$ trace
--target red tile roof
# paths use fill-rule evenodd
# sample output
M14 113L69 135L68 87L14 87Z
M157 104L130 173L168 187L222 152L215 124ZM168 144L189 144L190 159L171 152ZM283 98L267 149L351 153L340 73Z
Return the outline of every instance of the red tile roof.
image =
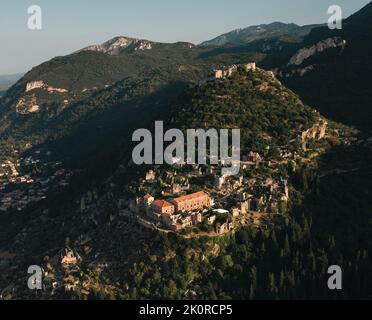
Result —
M148 194L143 197L144 200L148 200L149 198L153 198L153 196L152 196Z
M185 202L186 201L195 199L200 198L205 196L209 196L206 193L201 191L202 192L199 192L184 196L175 199L173 200L177 203Z
M155 206L161 208L170 207L174 207L174 205L164 200L157 200L152 203L152 206Z

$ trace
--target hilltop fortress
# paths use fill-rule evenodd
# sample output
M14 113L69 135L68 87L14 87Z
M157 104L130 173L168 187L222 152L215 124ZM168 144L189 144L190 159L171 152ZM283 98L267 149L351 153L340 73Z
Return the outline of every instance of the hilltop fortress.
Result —
M240 69L241 69L247 72L251 70L256 70L256 63L252 62L249 63L237 65L233 65L214 70L213 75L213 79L222 79L230 77L236 72Z
M207 82L226 79L234 75L236 72L241 71L249 72L250 71L254 71L258 68L257 67L255 62L251 62L247 63L239 64L235 64L228 66L223 66L219 68L213 70L213 71L209 77L199 82L199 86L205 85ZM275 76L274 72L270 71L266 71L270 76L274 78Z

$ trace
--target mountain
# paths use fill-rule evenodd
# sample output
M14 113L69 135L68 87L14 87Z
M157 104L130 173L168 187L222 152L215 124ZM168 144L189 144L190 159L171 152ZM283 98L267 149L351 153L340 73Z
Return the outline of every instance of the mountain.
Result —
M306 32L298 33L299 29L294 24L288 25L278 24L277 28L278 32L274 37L270 36L270 32L275 33L275 22L272 29L263 27L264 31L258 26L232 32L217 38L211 42L201 44L217 46L205 55L254 52L263 55L258 64L264 68L274 70L286 86L299 94L305 103L315 106L321 113L334 120L355 126L363 131L365 135L370 135L372 113L370 109L372 63L371 62L371 38L372 2L363 8L343 21L343 28L339 30L331 30L326 26L314 26L303 27ZM262 34L262 38L254 37Z
M299 94L305 102L316 106L321 113L335 120L355 126L368 132L372 129L371 125L372 115L371 105L372 75L372 47L371 43L372 37L372 2L358 12L343 21L343 26L341 30L331 30L326 27L313 29L309 35L305 37L302 46L289 60L286 65L278 69L284 83Z
M159 48L165 49L166 48L181 48L190 49L196 46L191 43L180 42L173 44L161 43L145 40L131 38L127 37L120 36L112 39L101 44L93 45L89 46L77 52L88 51L93 51L106 53L112 55L117 55L121 53L128 52L132 52L148 50Z
M149 50L122 50L112 54L89 49L80 51L64 57L57 57L34 68L23 76L16 84L11 87L0 101L0 160L26 158L39 152L51 154L57 163L63 160L64 166L78 171L80 187L93 181L99 182L117 169L120 160L128 151L128 142L133 131L139 127L145 127L154 119L171 107L169 102L189 87L210 76L214 68L222 65L260 60L261 56L253 52L214 54L208 57L203 56L212 49L195 47L187 43L178 42L173 44L157 43ZM116 43L119 37L107 43Z
M317 285L308 290L307 281L321 282L323 261L329 257L317 239L310 239L309 218L285 213L296 204L301 204L303 188L314 183L302 166L316 165L311 154L324 152L341 141L343 128L335 124L329 124L315 110L303 104L295 94L286 88L269 72L259 69L246 71L240 68L229 78L209 80L186 89L171 101L163 114L152 114L152 121L163 119L167 126L185 129L191 126L206 128L231 128L242 127L242 154L255 150L267 159L262 164L244 169L241 173L245 180L244 188L255 181L252 196L257 197L258 208L265 208L262 190L278 190L285 179L290 184L291 198L287 207L282 205L281 214L262 213L266 218L261 227L252 225L237 227L236 231L220 235L208 236L214 226L202 225L203 231L200 237L192 237L193 230L178 234L168 234L151 226L132 213L134 200L149 191L159 198L164 193L169 183L189 178L190 190L205 189L216 197L220 206L230 209L236 206L240 192L232 187L237 181L233 176L227 186L229 192L218 197L219 191L210 184L208 173L196 178L193 166L178 168L155 165L156 180L151 182L144 181L143 177L149 166L139 167L129 163L130 153L123 158L118 170L98 187L92 186L83 189L80 183L77 195L59 194L46 208L41 205L25 214L16 212L0 216L0 248L16 254L11 273L7 261L0 265L2 296L6 298L32 298L35 293L25 288L23 266L32 260L34 264L40 264L46 272L45 281L46 289L37 297L45 299L95 299L205 299L271 298L300 297L317 293L322 297L332 297L333 293ZM309 250L317 247L313 254L318 268L305 269L309 259L306 254L293 263L298 251ZM266 285L273 276L277 279L284 271L286 282L278 285L278 290ZM216 227L225 221L226 216L217 216ZM280 253L278 241L287 243L284 251ZM283 197L279 191L274 191L270 198ZM41 246L36 236L42 233L44 242ZM292 280L291 273L299 277L304 282ZM306 151L302 146L305 139L308 143ZM294 158L283 159L284 154ZM61 262L62 255L68 263ZM67 252L73 255L69 261Z
M348 124L354 122L358 111L368 111L370 84L370 22L371 4L345 21L343 30L332 31L322 27L314 29L308 34L295 25L264 27L263 38L219 46L197 46L182 42L167 44L119 36L101 44L93 45L65 57L57 57L34 68L13 85L0 100L0 297L6 299L294 299L367 298L372 285L371 264L371 167L372 153L371 140L359 136L356 130L328 119L323 113L334 119L344 119ZM166 128L241 129L242 162L240 175L226 178L221 175L221 165L137 166L131 161L133 147L132 132L139 128L153 129L156 120L163 120ZM159 218L151 217L143 206L144 196L149 194L162 201L202 191L213 197L215 206L204 209L200 225L192 221L200 218L187 214L175 218L186 226L179 232L173 234ZM36 264L43 267L45 290L36 292L27 289L27 266ZM327 269L331 263L342 267L344 291L327 290ZM257 62L258 68L248 67L246 62ZM369 122L368 113L364 113L364 122Z
M82 49L81 51L94 51L101 52L113 55L118 54L121 52L131 50L151 50L154 43L147 41L124 37L116 37L104 43L96 45L92 45Z
M168 100L188 86L190 80L204 69L178 71L178 66L153 62L152 58L146 63L146 57L141 58L124 56L117 57L98 52L86 51L67 57L55 59L31 71L6 93L2 100L0 127L2 139L2 154L6 153L15 148L21 153L42 148L52 151L61 158L68 158L74 167L82 166L86 167L92 164L100 166L95 159L100 156L110 158L110 149L126 140L135 126L145 125L147 115L155 116L162 111ZM96 154L99 146L103 147L100 154Z
M242 29L237 29L217 37L211 40L201 43L200 46L221 46L229 44L234 45L242 45L250 43L257 40L278 38L283 37L290 37L294 39L299 39L307 35L316 25L303 26L299 26L293 23L289 24L279 22L275 22L270 24L264 24L256 26L252 26Z
M186 94L180 96L175 102L170 117L173 119L169 127L182 128L214 128L218 129L227 128L241 128L241 145L248 150L255 150L260 153L264 153L266 148L274 149L279 147L286 148L291 141L295 145L294 141L301 136L301 132L313 127L319 121L320 117L314 110L307 106L292 92L286 88L269 72L257 68L256 70L248 72L241 70L235 75L221 82L208 82L204 85L197 86Z
M261 56L250 52L242 53L217 54L207 58L202 55L211 50L196 47L191 44L180 42L172 44L148 42L152 47L140 48L144 41L123 37L117 37L101 45L94 45L64 57L57 57L34 68L23 76L16 84L11 87L1 101L0 116L0 133L6 145L16 144L19 151L25 150L27 144L35 145L36 140L39 144L69 135L89 118L98 117L101 113L140 111L139 104L145 104L145 97L150 94L158 95L159 99L169 100L188 86L209 76L213 69L220 64L241 63L247 61L258 61ZM163 103L159 101L151 107L160 112ZM129 109L114 107L123 104L133 107ZM108 127L96 123L94 127ZM132 117L127 117L125 121L131 121ZM86 136L95 137L94 133ZM10 148L4 147L3 152ZM59 152L65 148L58 148Z

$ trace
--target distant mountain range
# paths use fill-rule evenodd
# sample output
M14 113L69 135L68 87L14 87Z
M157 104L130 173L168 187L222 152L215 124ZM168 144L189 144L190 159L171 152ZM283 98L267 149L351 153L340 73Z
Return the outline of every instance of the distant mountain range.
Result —
M315 25L299 26L293 23L287 24L279 22L275 22L270 24L264 24L255 26L251 26L243 29L237 29L227 33L219 36L211 40L201 43L200 46L223 46L228 44L233 45L241 45L250 43L254 41L268 39L284 37L291 38L295 41L300 41L301 38L309 34L312 29L321 25Z

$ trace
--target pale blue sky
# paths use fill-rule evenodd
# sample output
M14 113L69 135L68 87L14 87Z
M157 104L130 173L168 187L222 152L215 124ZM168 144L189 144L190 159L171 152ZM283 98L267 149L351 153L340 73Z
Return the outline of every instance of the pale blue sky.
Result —
M26 71L39 64L56 56L70 53L90 44L103 42L118 35L140 38L164 42L189 41L196 44L237 28L242 28L252 25L276 21L287 22L293 22L301 25L316 23L325 23L328 19L327 10L330 5L337 4L343 8L344 18L366 5L371 0L181 0L107 0L101 1L65 0L61 1L51 0L0 0L0 74L6 74ZM43 31L32 31L27 28L27 7L33 4L41 6L43 13Z

